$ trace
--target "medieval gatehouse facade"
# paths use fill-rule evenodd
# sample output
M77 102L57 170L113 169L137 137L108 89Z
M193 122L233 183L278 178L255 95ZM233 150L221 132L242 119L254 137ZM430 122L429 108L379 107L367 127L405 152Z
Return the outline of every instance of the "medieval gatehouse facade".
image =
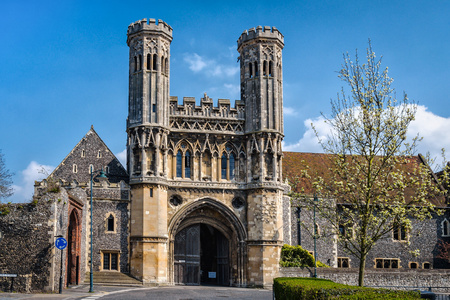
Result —
M241 87L241 99L232 106L229 99L219 99L217 107L205 93L198 106L194 98L184 97L181 106L177 97L169 97L170 77L170 45L172 41L172 28L162 21L144 19L129 26L127 43L130 48L129 63L129 110L127 122L127 150L131 192L130 229L130 274L149 284L182 283L191 284L210 283L243 286L269 286L278 272L280 251L283 241L282 203L285 186L282 179L283 100L282 87L282 62L283 36L276 28L258 27L244 32L238 41Z

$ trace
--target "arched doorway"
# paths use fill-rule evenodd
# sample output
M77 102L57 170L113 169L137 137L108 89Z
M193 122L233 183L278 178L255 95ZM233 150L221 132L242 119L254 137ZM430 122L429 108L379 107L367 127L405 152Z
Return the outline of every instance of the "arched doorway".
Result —
M246 282L246 263L247 259L246 238L246 232L238 216L229 208L222 203L211 198L197 200L182 208L171 220L169 225L170 245L170 269L171 282L178 284L200 284L244 286Z
M76 209L73 209L70 215L69 220L68 234L67 261L67 285L74 284L79 285L80 272L79 274L80 268L80 223L78 219L78 215Z
M174 280L176 284L198 284L229 285L229 274L230 270L229 261L229 240L218 230L214 227L208 224L195 224L181 230L176 234L174 246Z

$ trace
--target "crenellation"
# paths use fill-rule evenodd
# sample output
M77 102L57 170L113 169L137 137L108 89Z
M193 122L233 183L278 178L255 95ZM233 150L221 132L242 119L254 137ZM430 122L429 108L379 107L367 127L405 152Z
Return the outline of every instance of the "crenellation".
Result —
M194 97L183 97L183 104L178 104L178 97L174 96L171 96L170 101L170 117L187 116L210 117L221 119L221 118L230 119L237 119L241 120L244 119L245 102L240 100L236 100L233 108L231 105L231 101L228 99L218 99L218 105L214 107L213 99L206 95L200 99L200 106L196 105L196 101Z
M129 25L128 28L127 35L128 33L128 39L127 43L129 44L130 40L131 40L130 36L136 34L141 31L149 31L153 33L160 32L166 34L171 40L173 31L172 27L165 22L159 19L158 20L157 24L155 19L151 19L147 20L148 19L144 18Z
M284 44L284 36L278 30L276 27L264 26L265 27L259 26L255 27L257 28L254 27L244 31L239 38L237 42L238 44L238 49L240 48L242 44L253 39L273 39L278 40L283 46Z

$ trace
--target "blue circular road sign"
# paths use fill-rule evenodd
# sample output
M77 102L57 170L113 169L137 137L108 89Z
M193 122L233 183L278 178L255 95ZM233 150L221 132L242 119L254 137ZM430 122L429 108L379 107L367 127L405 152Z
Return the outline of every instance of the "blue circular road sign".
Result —
M55 245L58 249L62 250L66 248L67 246L67 242L65 238L59 237L61 238L59 238L55 241Z

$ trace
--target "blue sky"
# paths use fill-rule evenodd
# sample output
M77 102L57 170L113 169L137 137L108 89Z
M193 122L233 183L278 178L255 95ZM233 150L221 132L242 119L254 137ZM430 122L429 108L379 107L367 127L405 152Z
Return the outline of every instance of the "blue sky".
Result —
M236 41L244 30L260 25L277 27L285 36L284 65L285 150L315 152L320 150L309 126L311 122L320 123L320 113L329 114L330 99L335 97L343 84L337 77L344 52L354 53L357 48L363 56L369 37L377 55L383 55L383 65L388 66L399 96L406 90L409 97L420 104L417 120L411 127L410 134L419 133L425 138L419 151L437 154L442 146L450 150L450 99L448 92L450 77L450 1L442 1L207 1L78 1L3 1L0 5L0 100L0 146L8 168L15 173L14 182L16 194L7 201L23 202L31 198L33 181L39 178L36 169L43 165L50 170L58 165L89 129L92 125L113 152L122 158L126 143L125 122L127 114L128 80L128 48L126 44L126 33L128 24L143 18L162 19L174 28L171 49L171 95L180 97L189 96L198 99L205 93L216 100L220 98L239 99L239 73L237 60Z

